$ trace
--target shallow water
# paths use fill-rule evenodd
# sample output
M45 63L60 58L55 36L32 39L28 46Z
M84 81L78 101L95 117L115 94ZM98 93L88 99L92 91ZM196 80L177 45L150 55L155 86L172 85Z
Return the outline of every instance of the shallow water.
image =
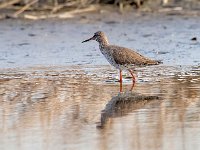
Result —
M1 71L0 80L0 96L1 102L0 106L1 126L0 139L1 137L0 149L162 149L196 149L200 148L199 140L200 134L200 79L199 68L187 68L188 71L184 73L178 71L169 77L157 66L158 71L151 76L147 73L156 68L143 68L143 73L139 75L137 79L138 82L133 91L145 95L156 95L160 97L159 100L131 103L113 113L102 129L96 127L100 121L102 111L113 96L118 96L119 86L117 81L117 72L108 66L86 66L77 68L72 67L67 69L65 67L47 68L34 68L23 70L17 70L13 69ZM126 78L123 90L126 93L131 82L128 74L123 77ZM161 66L171 73L174 67ZM104 76L96 72L106 72L108 73Z
M199 17L178 16L134 15L121 16L114 14L110 18L103 14L100 18L93 16L82 17L76 21L54 20L33 22L20 20L8 20L1 22L0 35L0 124L0 149L76 149L91 150L98 149L102 150L109 149L139 149L143 150L148 149L170 149L200 149L199 139L200 135L200 66L199 39L200 35L199 28ZM151 58L164 60L162 65L143 68L136 68L137 83L132 92L147 96L158 96L159 99L146 100L137 102L133 101L119 105L112 110L103 126L99 128L102 112L113 98L121 97L119 93L118 71L110 67L99 51L97 43L93 42L81 45L81 41L92 35L96 30L102 30L109 33L110 41L126 47L135 48L141 53ZM131 85L130 75L124 72L123 79L123 94L128 96L132 93L128 91ZM190 39L197 36L195 41Z

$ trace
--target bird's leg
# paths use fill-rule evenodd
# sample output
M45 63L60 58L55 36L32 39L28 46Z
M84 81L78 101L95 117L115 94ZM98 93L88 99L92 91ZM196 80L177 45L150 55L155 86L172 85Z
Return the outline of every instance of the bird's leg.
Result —
M119 79L120 83L120 92L122 92L122 71L120 69L120 81Z
M132 85L130 90L131 92L135 84L136 80L132 70L131 69L127 70L129 71L132 77Z

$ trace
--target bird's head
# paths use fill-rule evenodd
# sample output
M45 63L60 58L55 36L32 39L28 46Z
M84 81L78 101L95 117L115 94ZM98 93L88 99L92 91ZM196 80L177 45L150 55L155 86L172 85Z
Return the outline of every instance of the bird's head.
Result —
M95 32L93 36L93 37L90 38L86 40L82 41L82 43L87 42L91 40L95 40L101 44L101 43L108 44L108 41L106 35L101 31L97 31L99 32Z

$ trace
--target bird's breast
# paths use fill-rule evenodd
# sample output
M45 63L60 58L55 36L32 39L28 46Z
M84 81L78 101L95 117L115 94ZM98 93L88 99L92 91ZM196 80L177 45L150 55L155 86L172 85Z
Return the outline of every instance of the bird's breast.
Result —
M105 48L100 47L100 50L101 52L107 60L111 65L114 65L115 62L113 57L111 51L109 51Z

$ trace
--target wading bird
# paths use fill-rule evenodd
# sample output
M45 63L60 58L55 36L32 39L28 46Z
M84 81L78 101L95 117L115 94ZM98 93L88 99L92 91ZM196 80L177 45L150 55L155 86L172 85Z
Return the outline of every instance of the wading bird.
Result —
M88 39L83 41L82 43L87 42L91 40L96 40L99 44L99 48L101 52L105 57L110 64L116 68L119 69L120 76L119 80L120 84L120 92L122 92L122 70L128 70L130 73L132 77L132 84L131 91L134 86L135 82L135 77L132 70L133 70L134 67L140 66L157 65L161 63L161 61L155 60L145 57L138 53L130 49L123 47L114 45L110 45L106 36L102 31L97 31L99 32L94 33L94 36Z

